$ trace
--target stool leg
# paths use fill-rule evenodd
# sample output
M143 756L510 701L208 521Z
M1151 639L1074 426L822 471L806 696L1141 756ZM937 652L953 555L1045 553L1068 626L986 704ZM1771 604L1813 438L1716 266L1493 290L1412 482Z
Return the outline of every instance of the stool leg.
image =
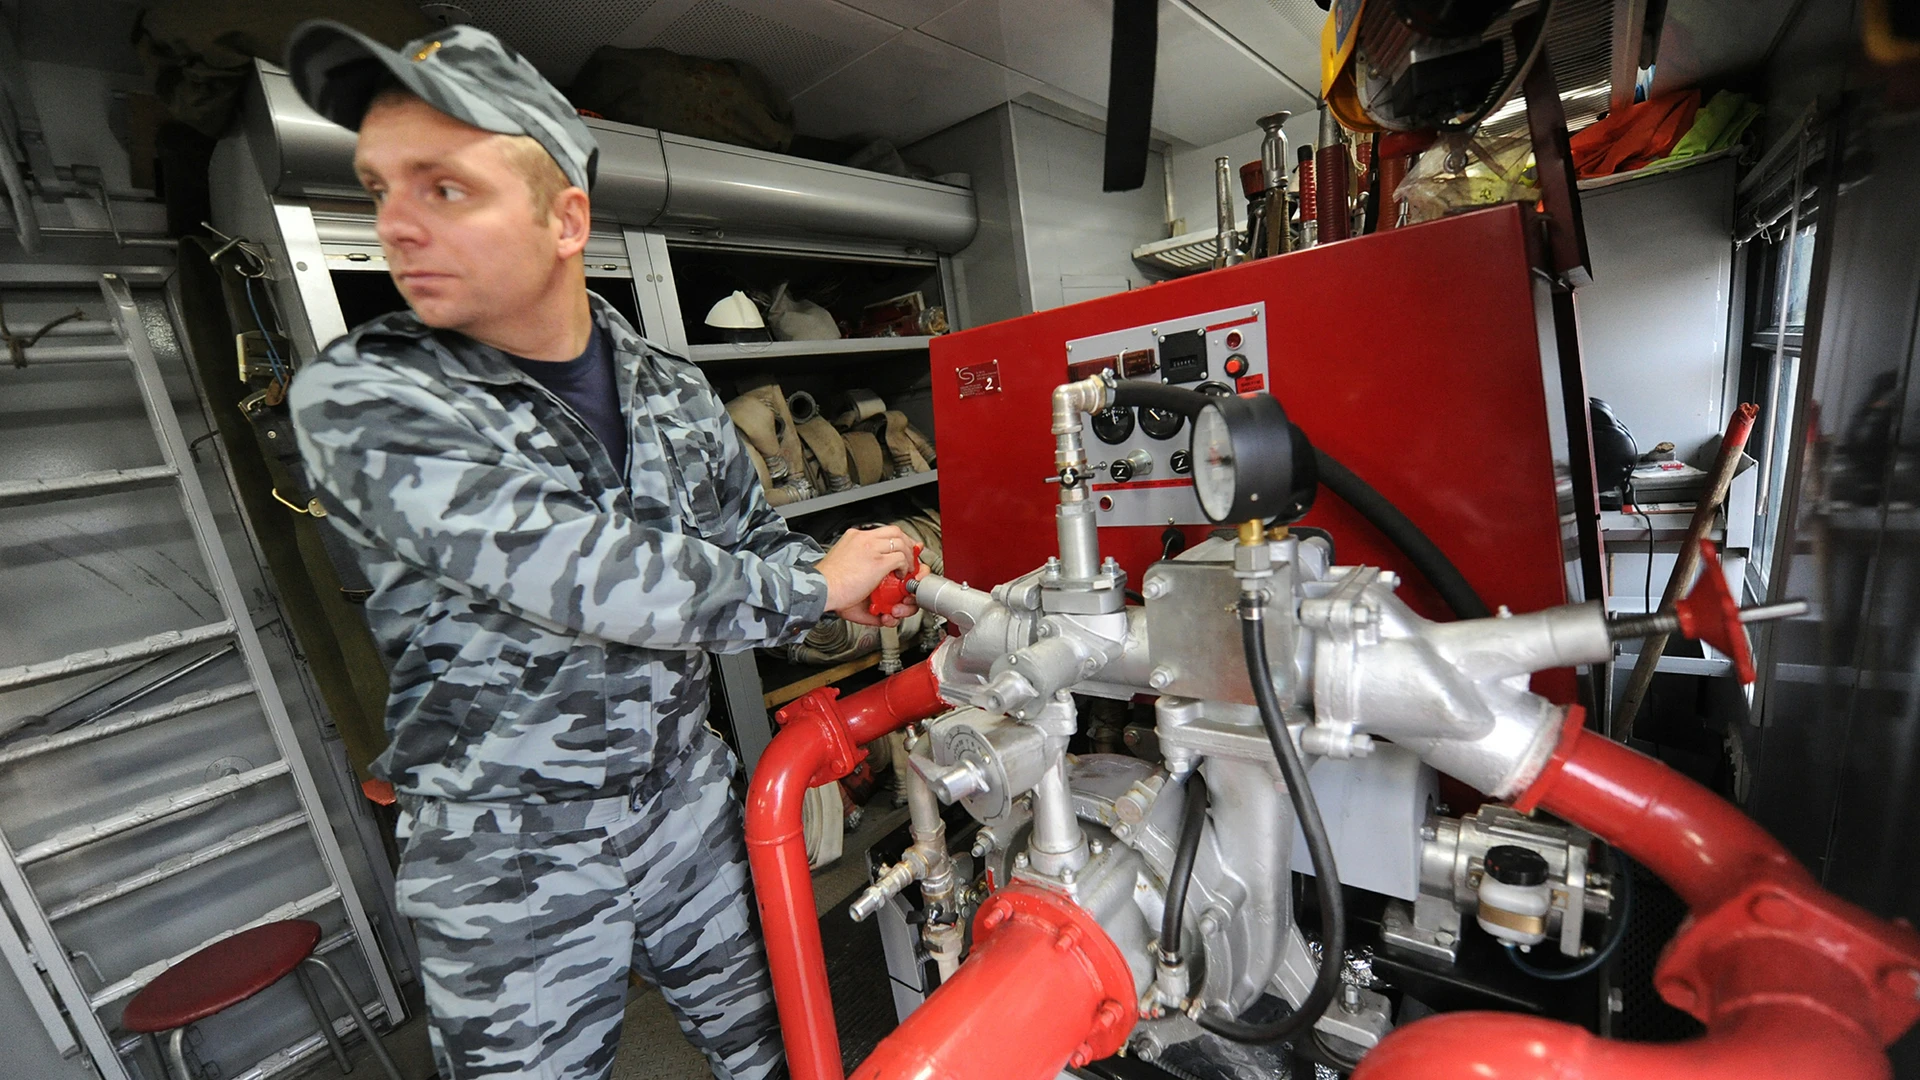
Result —
M172 1063L182 1080L193 1080L194 1075L187 1065L184 1054L184 1040L187 1030L185 1026L171 1030L168 1039L168 1047Z
M324 972L345 1004L351 1017L362 1034L366 1038L375 1057L391 1080L402 1080L399 1072L376 1032L351 994L347 985L337 970L327 961L316 955L311 955L303 962L314 964Z
M351 1072L351 1064L343 1044L304 965L295 969L294 974L314 1016L321 1026L321 1031L343 1075Z
M169 1080L169 1071L167 1067L163 1049L156 1033L143 1033L143 1040L153 1057L158 1074L159 1080Z

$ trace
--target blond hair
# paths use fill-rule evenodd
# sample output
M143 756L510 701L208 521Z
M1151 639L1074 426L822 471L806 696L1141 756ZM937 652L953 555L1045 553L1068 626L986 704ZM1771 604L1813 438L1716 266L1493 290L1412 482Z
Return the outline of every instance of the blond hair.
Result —
M539 141L528 135L496 134L495 138L509 166L527 185L533 209L534 223L544 225L551 219L553 205L559 195L573 185L553 157ZM367 112L379 107L424 100L396 81L381 88L370 101Z

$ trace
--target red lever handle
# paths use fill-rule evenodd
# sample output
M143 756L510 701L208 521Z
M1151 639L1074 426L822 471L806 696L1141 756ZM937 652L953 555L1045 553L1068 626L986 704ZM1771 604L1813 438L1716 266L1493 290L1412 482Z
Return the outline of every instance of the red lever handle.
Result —
M910 567L904 576L898 572L888 574L868 597L868 612L876 617L889 615L895 606L904 602L909 595L906 582L920 573L920 563L918 557L923 549L921 544L914 544L910 558Z
M1703 538L1700 542L1701 567L1697 581L1689 595L1674 605L1682 635L1712 646L1730 657L1741 684L1751 684L1756 676L1749 638L1740 617L1739 607L1729 589L1714 544Z

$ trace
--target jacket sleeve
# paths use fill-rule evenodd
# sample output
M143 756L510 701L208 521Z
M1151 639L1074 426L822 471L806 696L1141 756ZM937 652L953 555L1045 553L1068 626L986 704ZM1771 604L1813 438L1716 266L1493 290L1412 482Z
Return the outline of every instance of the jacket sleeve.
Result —
M827 583L802 557L804 549L766 539L733 546L642 525L622 513L604 511L590 499L510 454L440 395L406 375L380 364L322 360L304 368L290 395L301 453L342 527L462 592L485 597L549 627L650 648L688 650L743 648L782 640L814 624L824 612ZM755 539L773 527L763 521L745 534Z
M811 572L824 553L813 537L791 530L769 501L732 420L709 387L706 392L718 421L714 430L719 449L717 479L724 520L710 538L735 553L758 557L771 565L788 566ZM710 647L717 652L737 651L755 645L778 645L799 638L818 621L818 614L811 620L792 619L787 630L771 640ZM824 577L820 605L824 613Z

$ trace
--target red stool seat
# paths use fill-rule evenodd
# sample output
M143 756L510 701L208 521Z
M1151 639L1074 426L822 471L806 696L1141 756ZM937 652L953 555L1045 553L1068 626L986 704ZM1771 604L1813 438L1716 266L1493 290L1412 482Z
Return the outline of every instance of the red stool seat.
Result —
M269 923L209 945L159 975L131 1000L122 1014L122 1027L134 1033L158 1033L176 1029L213 1015L260 992L298 968L319 943L322 931L318 924L307 920L288 920Z

